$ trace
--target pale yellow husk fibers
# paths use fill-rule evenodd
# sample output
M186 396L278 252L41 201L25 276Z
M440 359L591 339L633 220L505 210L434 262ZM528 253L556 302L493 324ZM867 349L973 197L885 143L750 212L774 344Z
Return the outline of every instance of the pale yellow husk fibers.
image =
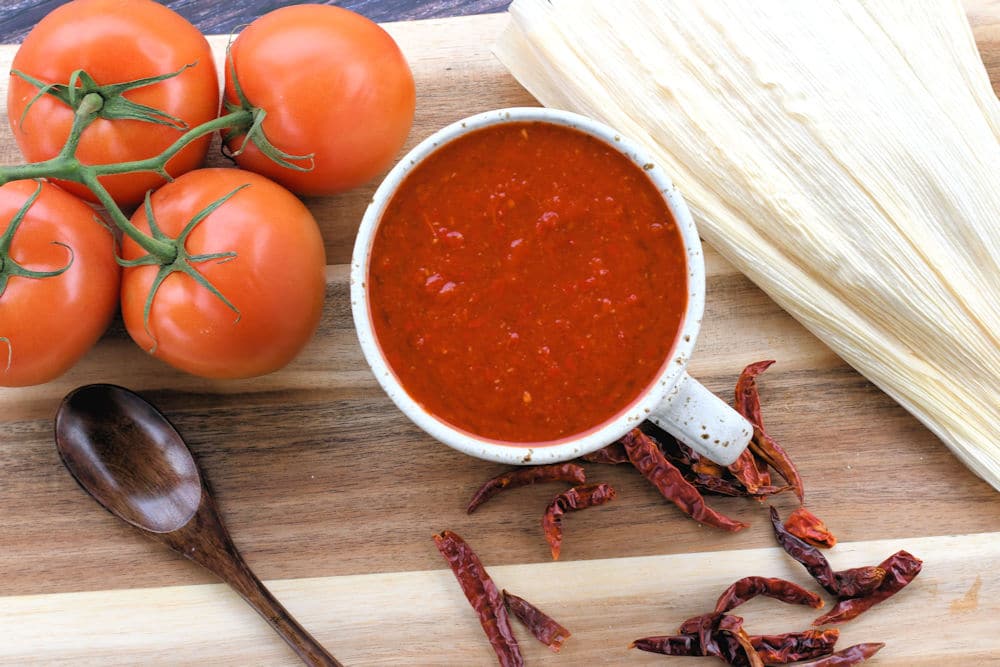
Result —
M954 0L514 0L510 22L495 51L518 80L545 105L576 111L604 121L650 149L691 205L702 237L838 354L917 417L977 473L1000 490L1000 111L960 5Z

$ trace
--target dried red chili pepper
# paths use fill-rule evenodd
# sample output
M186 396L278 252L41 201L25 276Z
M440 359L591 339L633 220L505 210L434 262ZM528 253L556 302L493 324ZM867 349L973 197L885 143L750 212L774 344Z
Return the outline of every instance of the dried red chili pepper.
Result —
M785 664L802 660L807 660L831 654L834 646L839 638L839 630L834 628L819 630L812 630L774 635L751 635L750 640L754 648L765 664Z
M631 462L649 481L655 485L664 497L672 502L688 515L701 523L731 531L737 531L747 527L747 524L731 519L708 507L699 491L685 479L679 469L669 462L654 441L638 429L633 429L621 439Z
M659 447L665 458L679 469L687 481L704 492L733 497L748 496L747 488L737 480L726 476L728 469L700 456L690 448L649 422L643 424L647 436ZM775 493L781 491L773 486L760 489L759 493ZM627 455L620 441L616 444L627 463Z
M439 551L449 564L468 600L479 616L480 622L494 649L501 667L521 667L524 663L517 642L512 630L502 596L478 557L468 544L456 533L447 530L433 537Z
M833 570L826 558L817 548L810 545L790 533L785 529L775 508L770 507L770 518L775 535L781 547L793 558L805 567L811 576L825 589L833 595L838 595L838 589Z
M757 596L764 595L791 604L800 604L818 608L823 607L823 601L818 595L807 590L792 582L777 578L770 578L755 576L748 576L736 581L726 589L719 598L715 608L715 612L727 612Z
M831 654L834 646L839 637L839 630L831 628L822 630L813 630L775 635L749 635L750 645L764 664L785 664L802 660L807 660ZM676 635L654 636L638 639L631 643L629 648L636 648L643 651L665 655L694 657L708 655L702 648L697 636L684 634ZM719 646L722 659L731 664L748 664L748 660L742 663L737 656L736 642L727 642L716 634L715 640Z
M757 456L777 471L793 489L800 502L804 501L804 486L798 470L794 463L782 447L762 429L755 427L753 436L749 444L749 449Z
M906 551L901 550L886 559L877 567L885 572L884 578L875 590L862 597L840 599L831 611L815 620L812 625L819 625L845 622L854 618L873 606L896 594L916 577L922 569L922 561Z
M744 650L736 638L731 635L716 632L713 638L719 653L711 653L704 651L697 637L689 635L653 636L635 640L628 646L647 652L682 657L696 657L715 656L729 664L745 667L751 663ZM750 637L751 643L754 637Z
M553 559L558 560L560 552L562 539L562 516L569 511L576 511L590 507L602 505L615 498L616 493L612 487L604 483L594 485L573 487L557 496L548 506L542 518L542 526L544 534L550 546Z
M885 643L862 643L847 648L827 656L808 662L800 663L795 667L847 667L864 662L884 647Z
M682 471L685 479L701 491L705 495L711 494L732 497L751 497L761 501L772 495L778 494L792 489L791 485L778 487L772 486L759 487L754 495L749 493L741 483L734 479L721 478L705 475L701 475L690 472Z
M756 384L756 377L772 365L774 360L755 362L744 368L737 381L735 392L735 408L754 425L754 434L748 448L757 456L777 471L794 490L800 501L804 500L804 487L797 468L783 448L766 433L763 423L758 392Z
M764 663L758 653L755 649L750 638L743 627L743 619L739 617L730 615L723 615L719 622L718 626L720 631L731 635L737 642L742 651L743 656L746 660L745 664L749 667L765 667ZM729 664L740 665L744 664L737 653Z
M696 474L706 476L717 477L722 478L727 468L708 459L700 457L691 464L691 471Z
M734 463L729 465L728 469L743 486L749 495L760 495L762 488L771 486L771 478L765 466L761 467L752 450L748 447L740 455Z
M699 454L692 449L664 431L657 428L654 433L646 433L647 436L656 444L667 459L676 466L686 469L690 469L701 458Z
M693 636L698 641L699 655L712 655L723 658L723 651L719 644L717 635L718 625L724 613L707 613L687 619L680 626L678 632L683 635Z
M776 509L771 506L770 516L773 529L778 542L787 553L805 567L809 573L822 587L835 596L842 596L842 590L853 590L859 587L870 586L869 591L879 584L871 581L879 574L871 568L857 568L837 573L832 568L824 555L816 548L787 531L781 521Z
M750 496L759 499L789 490L790 486L772 487L769 475L762 479L767 485L756 487L753 493L749 492L744 484L734 477L728 468L710 461L650 422L644 422L641 429L660 449L667 460L680 470L687 481L704 493L734 497L743 497ZM745 455L750 458L757 467L766 472L766 464L756 460L748 451ZM616 445L621 446L620 440Z
M700 643L696 637L689 635L665 635L663 636L653 636L637 639L630 644L628 648L635 648L647 652L675 656L698 656L702 655Z
M787 531L781 521L776 509L771 506L770 511L771 522L778 542L789 555L803 565L814 579L826 590L839 598L858 597L869 594L880 586L885 576L885 569L881 566L867 566L835 572L819 549L809 544Z
M780 494L794 489L791 485L775 486L765 486L759 488L756 494L747 494L761 502L770 496Z
M679 632L693 638L692 648L698 652L689 655L715 656L732 665L756 667L763 667L763 663L753 647L751 639L742 627L744 620L740 617L724 613L714 612L691 618L682 623Z
M564 642L571 634L567 629L532 604L520 597L503 590L502 593L503 599L509 611L531 632L534 637L547 646L553 651L558 653L561 649Z
M734 406L737 411L753 424L763 426L763 422L759 397L755 382L756 377L765 371L774 364L776 360L763 360L748 365L742 370L735 387L735 401Z
M702 457L690 447L682 443L670 434L652 422L647 421L640 424L640 429L661 451L672 464L688 472ZM617 444L621 445L621 439Z
M832 548L837 542L836 538L827 527L824 522L804 507L799 507L790 514L784 524L787 531L811 545L822 548Z
M692 617L682 622L678 630L679 634L697 636L703 639L709 638L704 634L714 628L718 621L726 612L710 612Z
M581 484L585 482L585 471L581 466L571 463L563 463L519 468L496 476L484 483L474 495L467 507L467 513L471 514L478 507L504 489L521 487L541 482L559 481L575 484Z
M690 448L659 429L650 427L650 422L645 422L644 431L655 431L656 435L647 432L647 436L657 444L667 460L680 469L685 479L694 486L706 493L734 497L753 497L759 500L791 489L791 486L772 486L770 476L766 471L766 464L758 460L746 449L742 455L753 469L749 487L727 468L702 457Z
M579 458L587 462L612 465L622 464L630 462L623 446L619 442L615 442L591 453L583 455Z
M842 599L862 597L878 589L886 576L886 570L880 566L863 566L834 572L835 582L838 597Z
M763 429L763 424L759 399L754 378L773 364L773 360L755 363L745 367L737 381L735 392L735 409L754 425L759 425ZM770 475L767 470L767 463L757 458L752 448L748 447L734 463L729 468L752 494L755 488L771 485Z
M711 494L732 497L743 497L748 495L745 488L737 481L713 476L681 471L684 478L704 494Z

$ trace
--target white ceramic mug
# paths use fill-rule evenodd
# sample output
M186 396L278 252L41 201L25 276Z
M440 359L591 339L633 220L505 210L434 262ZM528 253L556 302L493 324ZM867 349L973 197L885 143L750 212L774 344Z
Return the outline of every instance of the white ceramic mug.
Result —
M474 457L512 464L539 464L569 460L607 446L647 419L713 461L726 465L735 461L749 443L753 429L749 422L685 372L702 321L705 293L704 264L699 236L686 204L665 173L646 152L604 124L570 112L545 108L509 108L479 114L451 124L435 133L413 148L389 173L376 192L361 222L353 253L351 272L352 313L362 350L377 379L392 400L416 424L439 441ZM617 417L577 437L564 438L554 444L532 443L503 444L459 430L429 413L406 392L387 363L377 343L370 316L367 283L369 259L375 233L386 206L407 174L440 146L471 131L496 124L534 121L568 126L592 136L619 150L644 171L662 194L680 230L686 251L689 293L686 310L672 350L656 379Z

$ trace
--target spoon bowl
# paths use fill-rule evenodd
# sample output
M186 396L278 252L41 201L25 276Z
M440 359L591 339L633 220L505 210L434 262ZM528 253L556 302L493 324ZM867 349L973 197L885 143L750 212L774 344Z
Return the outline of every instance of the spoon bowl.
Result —
M202 492L201 477L191 453L172 424L150 404L135 394L116 386L103 384L88 386L74 391L65 398L56 418L56 443L62 461L76 480L103 506L118 517L140 529L158 533L164 533L179 529L189 522L199 508Z
M65 397L55 419L55 437L61 460L82 488L111 513L217 575L227 583L269 623L307 665L334 667L341 665L284 608L247 566L228 534L207 485L187 445L172 424L156 408L135 393L116 385L98 384L78 388Z

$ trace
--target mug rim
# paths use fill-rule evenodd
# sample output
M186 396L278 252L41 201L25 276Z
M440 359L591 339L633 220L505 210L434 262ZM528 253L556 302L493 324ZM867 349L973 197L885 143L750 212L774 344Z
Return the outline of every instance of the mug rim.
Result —
M704 310L705 277L702 247L692 216L683 198L663 169L645 149L605 124L573 112L543 107L511 107L479 113L454 122L436 131L412 148L389 172L377 188L362 218L354 244L350 273L351 309L357 335L365 358L380 385L393 402L410 420L435 439L463 453L482 459L516 465L552 463L569 460L597 450L613 442L644 421L653 409L677 391L678 382L684 374L699 332ZM688 298L686 308L669 354L665 358L657 376L640 394L613 417L579 434L549 442L508 444L464 431L434 416L408 394L383 356L372 325L367 290L369 259L375 233L386 207L409 172L445 144L480 128L515 122L547 122L576 129L615 148L643 171L660 192L678 227L685 247Z

